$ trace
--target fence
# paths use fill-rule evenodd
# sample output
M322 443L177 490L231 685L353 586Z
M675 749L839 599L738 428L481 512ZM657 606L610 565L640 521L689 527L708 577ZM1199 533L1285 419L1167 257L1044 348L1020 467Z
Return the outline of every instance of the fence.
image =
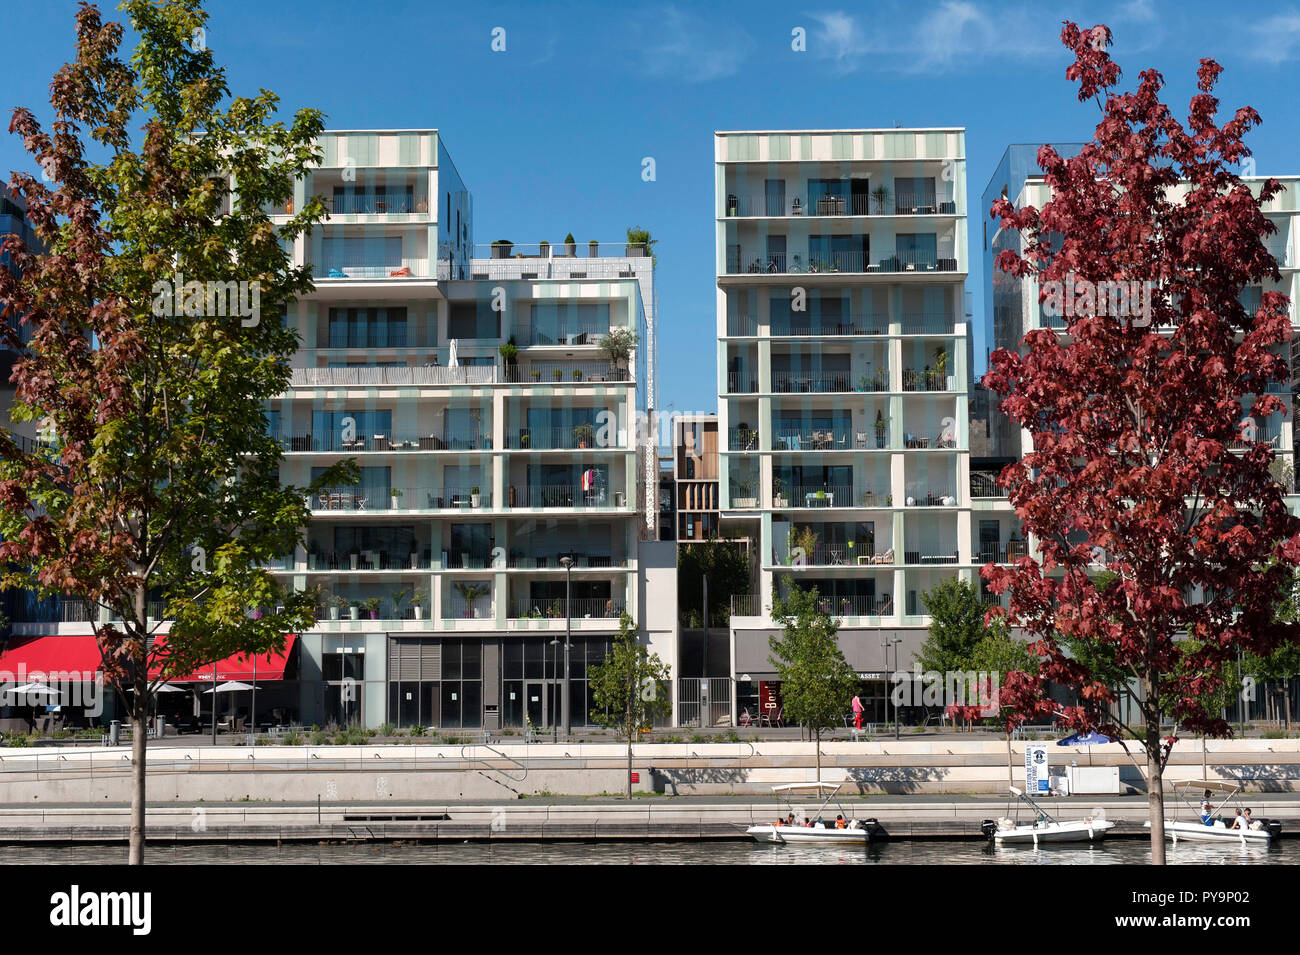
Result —
M678 678L678 726L731 726L732 682L730 678Z

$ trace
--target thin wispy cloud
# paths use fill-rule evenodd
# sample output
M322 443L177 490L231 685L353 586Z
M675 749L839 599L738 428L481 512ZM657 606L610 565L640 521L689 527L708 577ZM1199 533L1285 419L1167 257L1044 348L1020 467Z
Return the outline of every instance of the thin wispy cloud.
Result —
M675 7L669 7L655 15L653 22L643 20L637 24L635 41L641 51L642 69L649 75L664 76L691 83L701 83L726 78L738 74L754 44L748 33L732 24L711 23L696 15L684 12Z
M811 14L817 25L813 29L809 38L809 48L830 61L837 72L850 74L865 64L868 51L863 34L854 18L850 15L841 11Z
M1277 14L1253 26L1252 31L1255 45L1254 54L1264 61L1272 65L1291 60L1300 52L1300 13L1293 8L1289 11Z

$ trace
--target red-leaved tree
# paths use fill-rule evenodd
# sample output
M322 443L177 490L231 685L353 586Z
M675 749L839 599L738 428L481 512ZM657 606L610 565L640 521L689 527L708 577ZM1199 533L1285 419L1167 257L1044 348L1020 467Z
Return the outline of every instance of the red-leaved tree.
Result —
M1270 472L1275 453L1257 425L1287 413L1268 385L1288 379L1289 300L1266 287L1280 277L1264 239L1276 229L1261 210L1283 188L1273 179L1249 188L1231 170L1250 154L1242 138L1261 118L1247 106L1219 126L1213 89L1222 67L1202 59L1185 127L1160 100L1163 77L1148 69L1133 93L1118 92L1119 70L1107 53L1112 33L1103 25L1084 31L1067 22L1061 39L1076 57L1066 74L1103 112L1094 137L1075 158L1063 159L1048 145L1037 155L1052 197L1039 209L997 200L991 213L1024 237L1024 252L1002 251L995 267L1038 286L1038 303L1062 311L1063 327L1031 330L1016 351L995 350L984 383L1002 398L999 408L1033 436L1033 449L1000 476L1018 516L1037 543L1037 556L981 572L994 591L1009 593L1009 621L1034 637L1039 679L1009 679L1001 695L1019 720L1051 714L1078 731L1094 729L1143 744L1148 787L1153 862L1164 863L1163 773L1176 736L1162 737L1162 723L1214 737L1230 733L1217 702L1226 663L1241 649L1266 656L1297 637L1295 626L1277 621L1274 608L1300 560L1300 522L1286 508L1285 489ZM1075 705L1059 706L1045 695L1048 682L1073 689ZM1242 306L1243 288L1264 286L1257 309Z

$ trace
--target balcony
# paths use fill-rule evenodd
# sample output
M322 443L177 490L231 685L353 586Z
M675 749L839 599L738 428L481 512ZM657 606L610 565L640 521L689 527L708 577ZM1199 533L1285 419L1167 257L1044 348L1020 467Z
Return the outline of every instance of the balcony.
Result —
M507 561L507 566L512 569L549 570L563 570L558 555L549 551L545 553L529 552L516 548L511 551ZM627 558L610 554L572 554L574 570L626 568L628 563Z
M950 390L947 372L928 370L919 370L906 367L903 371L903 392L938 392Z
M902 317L901 328L901 333L905 335L950 335L955 334L956 320L950 315L906 315Z
M556 384L590 382L629 382L633 379L628 368L621 368L607 361L572 361L550 360L524 363L502 369L502 380L511 383L521 383Z
M366 367L324 368L295 368L291 370L290 388L320 387L347 387L351 386L372 387L388 385L409 386L443 386L492 384L500 380L497 368L491 365L460 366L454 367L429 366L421 367Z
M955 541L951 542L944 542L915 550L906 550L904 557L904 563L911 565L950 565L958 563L958 553Z
M818 508L851 507L854 502L854 494L852 485L829 485L825 484L807 485L792 485L787 488L783 483L782 488L783 494L788 494L793 507Z
M958 503L957 497L947 490L934 487L922 488L918 489L909 484L909 491L904 503L909 507L955 507Z
M513 619L559 620L602 619L617 620L625 610L626 604L622 597L598 598L574 598L567 601L563 598L545 599L516 598L511 601L509 617Z
M777 393L843 393L853 391L848 373L815 374L780 371L772 371L772 392ZM871 390L889 390L885 388ZM862 379L867 380L865 374Z
M419 259L357 264L350 264L323 262L314 268L313 276L316 281L328 280L367 279L427 279L436 277L428 262Z
M553 346L569 347L584 346L595 346L611 332L607 325L598 323L573 323L560 328L544 328L530 327L521 331L517 337L516 342L520 347Z
M972 498L986 499L1004 497L1005 495L998 485L998 474L993 472L986 472L972 471L970 475L970 490Z
M807 323L787 322L776 322L771 326L771 337L827 337L873 335L886 335L889 330L887 317L859 316L849 318L836 322Z
M748 428L733 427L728 430L728 439L727 450L732 451L746 451L757 450L759 446L759 431Z
M885 196L876 199L867 194L831 195L813 192L805 196L797 195L788 200L783 193L779 195L732 193L727 195L724 210L725 218L783 217L787 216L828 217L883 215L956 215L955 201L937 199L935 193L901 193L895 196L892 202Z
M412 189L408 191L359 191L351 194L343 193L326 198L326 206L332 216L357 215L396 215L427 214L429 210L427 190L421 189Z
M1028 545L1026 541L1016 540L1010 540L1002 542L994 542L982 541L978 542L974 550L973 557L974 562L979 564L996 563L1011 563L1028 555Z
M752 394L758 392L758 383L756 375L746 372L728 372L727 381L727 394Z
M934 192L913 193L909 192L899 192L894 199L894 215L952 215L956 213L956 207L955 202L948 200L938 200Z
M376 550L340 552L330 549L317 548L308 551L305 569L310 572L395 572L426 571L432 568L431 552L428 548L406 554L393 554L385 550Z
M878 274L954 272L958 269L956 257L934 255L920 252L895 252L873 260L868 253L849 251L782 253L769 255L760 251L757 246L747 250L737 246L730 246L727 253L726 274L832 274L839 273L862 274Z
M348 487L329 489L308 497L312 513L409 512L447 510L492 509L491 491L477 488L445 487L430 487L382 488Z
M834 616L847 617L878 616L892 616L895 612L893 598L884 597L852 595L854 596L834 596L818 597L818 609L823 613Z
M548 428L525 428L505 436L508 449L537 451L550 450L586 450L591 449L618 450L617 446L610 444L598 444L597 439L601 434L601 429L594 424L580 424L570 427Z
M745 594L741 595L732 595L731 600L731 616L762 616L762 609L759 595L753 594Z
M626 498L625 491L610 492L606 487L585 490L576 484L552 484L519 486L510 488L510 506L521 508L593 508L624 507Z
M442 435L393 432L389 434L359 435L345 441L338 430L307 432L300 434L282 434L278 438L285 453L341 453L345 454L423 451L477 451L492 450L491 435L468 432L453 432Z
M957 445L955 439L947 432L941 431L931 434L924 434L908 432L904 432L904 448L909 450L922 449L955 449Z
M848 431L839 431L812 429L799 431L785 430L778 431L774 443L774 450L807 451L849 450L853 447Z

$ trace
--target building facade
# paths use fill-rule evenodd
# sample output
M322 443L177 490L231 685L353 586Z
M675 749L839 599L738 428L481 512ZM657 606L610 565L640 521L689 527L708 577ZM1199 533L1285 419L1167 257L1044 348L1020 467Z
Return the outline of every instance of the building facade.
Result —
M715 136L716 243L721 523L726 536L745 536L756 542L759 585L755 596L736 600L731 621L734 717L741 723L779 704L768 644L772 599L794 585L816 589L830 611L842 620L839 646L867 684L868 717L884 718L885 671L907 666L928 633L924 593L953 574L973 580L991 548L1007 548L1012 528L1003 521L973 524L969 492L966 170L964 129L718 132Z

